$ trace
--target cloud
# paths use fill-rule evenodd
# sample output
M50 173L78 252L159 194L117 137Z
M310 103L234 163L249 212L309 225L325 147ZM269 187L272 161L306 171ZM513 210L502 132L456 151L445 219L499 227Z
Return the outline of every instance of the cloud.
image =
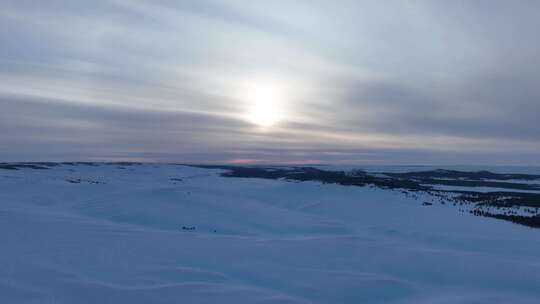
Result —
M57 0L42 2L21 0L3 2L0 14L0 136L5 146L0 151L1 159L128 158L175 161L223 162L247 159L262 162L412 162L419 161L472 163L487 160L494 163L538 163L536 152L540 147L540 90L536 82L540 77L540 43L536 37L539 21L540 4L532 1L517 2L499 1L420 1L388 4L380 1L341 1L339 5L326 1L283 1L249 2L237 0L190 1L102 0L90 3ZM271 130L260 130L243 119L246 105L241 91L248 83L275 82L285 93L286 119Z

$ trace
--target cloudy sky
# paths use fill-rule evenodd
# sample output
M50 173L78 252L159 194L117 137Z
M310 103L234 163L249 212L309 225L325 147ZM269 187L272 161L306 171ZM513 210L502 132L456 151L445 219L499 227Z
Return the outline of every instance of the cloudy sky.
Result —
M0 4L0 161L81 160L134 160L183 162L397 164L540 164L540 1L423 1L299 0L291 1L199 0L188 1L156 0L63 1L3 0Z

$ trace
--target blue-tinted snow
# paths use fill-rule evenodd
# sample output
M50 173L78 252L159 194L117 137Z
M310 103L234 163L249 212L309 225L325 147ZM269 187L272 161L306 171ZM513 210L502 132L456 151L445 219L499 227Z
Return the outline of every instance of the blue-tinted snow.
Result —
M300 183L270 180L218 177L218 171L171 165L126 166L103 165L99 166L63 166L45 170L0 171L0 303L351 303L537 303L540 296L540 230L493 219L470 216L441 205L426 207L396 191L322 184L313 182ZM194 231L182 230L182 226L197 227ZM81 180L71 184L67 179Z

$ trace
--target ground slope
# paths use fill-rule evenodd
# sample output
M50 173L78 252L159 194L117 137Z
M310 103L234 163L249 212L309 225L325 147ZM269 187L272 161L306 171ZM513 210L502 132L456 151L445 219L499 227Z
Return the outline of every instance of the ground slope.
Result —
M540 230L457 212L449 206L440 205L422 206L419 201L398 191L307 182L220 177L222 171L174 165L84 164L67 164L46 169L27 168L0 171L0 303L502 303L536 303L540 295ZM434 199L426 195L420 201Z

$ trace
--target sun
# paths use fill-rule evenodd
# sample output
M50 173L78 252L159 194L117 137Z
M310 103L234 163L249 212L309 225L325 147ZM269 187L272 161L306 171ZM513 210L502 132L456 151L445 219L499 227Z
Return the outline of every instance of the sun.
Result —
M276 125L282 118L282 98L280 95L279 91L276 87L269 85L251 85L246 92L247 110L246 117L248 121L258 126L267 128Z

